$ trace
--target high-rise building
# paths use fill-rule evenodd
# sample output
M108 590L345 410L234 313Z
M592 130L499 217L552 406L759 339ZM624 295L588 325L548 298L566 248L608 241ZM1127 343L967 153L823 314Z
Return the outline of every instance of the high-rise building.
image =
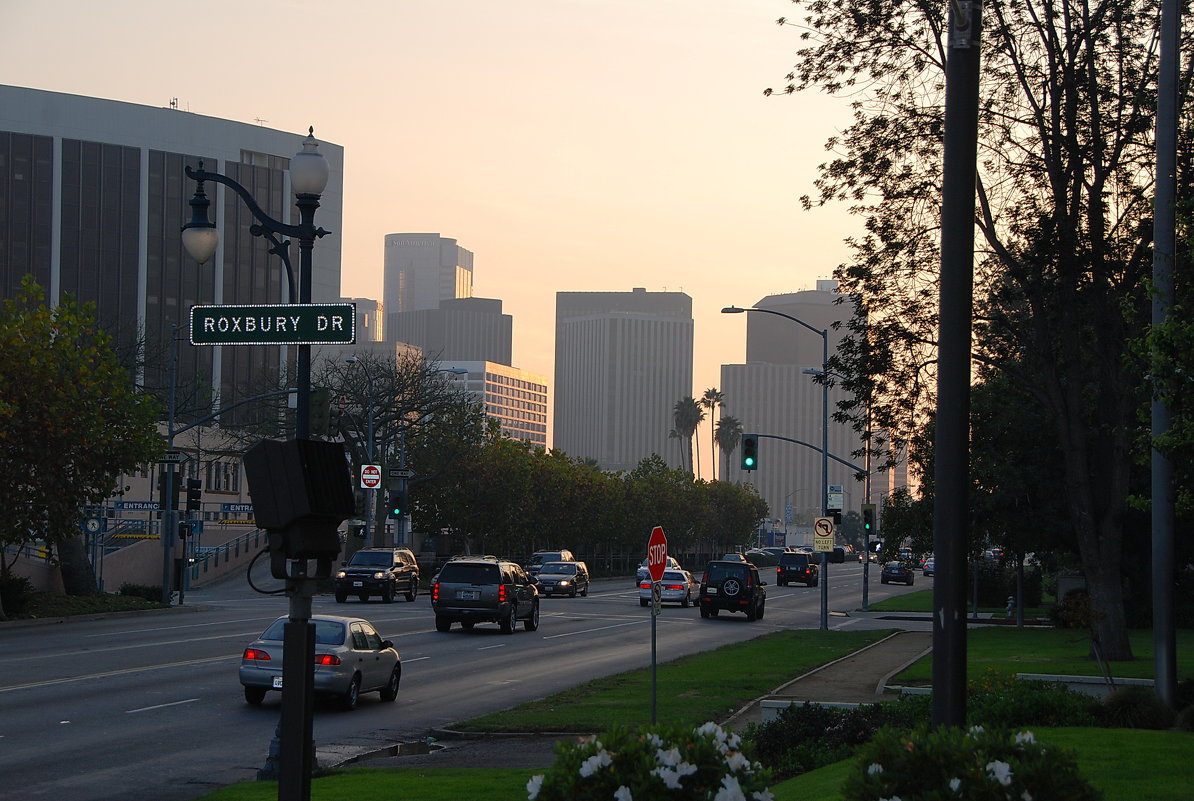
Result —
M398 233L386 235L384 246L383 304L387 317L385 325L387 341L397 341L389 332L391 315L427 309L438 309L442 300L472 297L473 253L457 245L457 240L443 237L437 233Z
M382 306L378 300L366 298L340 298L341 303L354 303L356 310L356 337L358 342L377 342L382 340L381 322Z
M681 398L692 394L693 327L691 298L682 292L648 292L642 287L629 292L558 292L556 303L553 445L575 458L592 459L604 470L633 470L641 460L657 454L675 468L681 465L680 439L668 436L674 427L673 408Z
M142 379L146 387L165 388L174 330L185 340L191 306L198 304L261 304L290 302L284 268L267 241L250 233L254 218L236 193L213 182L206 186L221 243L213 261L197 266L181 246L180 228L192 217L189 202L196 188L183 171L189 164L225 174L245 186L266 214L280 221L298 223L287 167L306 136L183 111L0 85L0 299L14 296L24 275L32 274L54 304L68 292L80 301L95 301L99 320L120 346L131 348L143 335L146 347ZM178 348L178 381L183 387L206 381L225 404L261 386L262 377L279 374L297 349L273 347L183 347ZM343 198L343 148L321 140L319 149L330 166L330 181L321 199L316 223L330 232L313 249L312 297L315 302L334 302L340 298L340 239Z
M487 361L505 365L511 365L512 349L512 316L502 313L502 300L469 297L441 300L438 308L387 314L387 341L408 343L419 347L428 357L442 361Z
M502 435L521 440L542 448L547 448L548 416L548 387L546 377L504 364L487 361L439 361L439 366L444 369L466 369L468 375L447 375L446 377L474 397L482 405L486 415L498 421Z

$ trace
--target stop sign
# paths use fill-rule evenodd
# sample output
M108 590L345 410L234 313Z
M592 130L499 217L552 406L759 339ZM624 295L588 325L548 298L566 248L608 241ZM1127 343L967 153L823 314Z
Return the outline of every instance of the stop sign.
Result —
M661 525L653 528L649 540L647 550L647 566L653 582L661 581L667 562L667 540Z

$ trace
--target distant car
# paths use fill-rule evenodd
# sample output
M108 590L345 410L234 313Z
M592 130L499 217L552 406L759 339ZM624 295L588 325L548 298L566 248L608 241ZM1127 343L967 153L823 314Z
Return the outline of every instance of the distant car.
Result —
M660 601L666 603L679 603L683 608L691 605L693 597L699 592L699 585L691 573L685 570L665 570L661 582ZM652 593L652 583L648 575L647 580L639 583L639 598L640 606L646 607L650 604Z
M778 586L786 586L790 583L795 582L811 587L817 586L819 582L819 567L815 562L812 554L801 552L783 553L779 559L777 567L776 582Z
M881 584L896 583L903 583L910 586L914 584L914 572L908 564L900 561L889 561L883 567L881 573Z
M349 595L355 595L363 603L371 596L379 596L385 604L392 602L397 595L401 594L409 601L414 601L417 595L420 576L420 570L413 553L407 548L369 548L359 550L350 557L334 575L334 595L337 603L344 603Z
M590 585L589 573L585 562L549 562L543 564L534 581L540 593L545 596L558 595L566 595L570 597L587 596Z
M762 620L765 611L766 591L766 582L762 581L757 567L747 562L715 560L708 563L702 576L699 595L700 614L702 618L714 617L722 610L745 613L747 621Z
M641 584L644 580L650 581L650 572L647 563L648 560L644 558L637 568L635 581L636 587ZM665 570L683 570L680 564L675 558L668 556L666 559Z
M778 560L778 553L771 553L771 549L750 549L745 554L748 561L760 567L774 566ZM781 554L783 549L780 549Z
M431 588L431 601L437 632L449 632L453 623L458 621L467 632L478 622L497 622L503 634L513 634L518 621L522 620L526 631L536 631L540 622L539 593L529 576L518 563L493 557L456 558L444 564Z
M736 561L745 562L749 561L743 553L727 553L722 556L722 561Z
M315 628L314 691L318 694L338 697L343 708L351 710L356 707L361 693L378 691L382 701L391 702L397 698L401 676L401 660L391 641L382 639L370 622L361 618L315 615L309 619ZM239 677L247 704L261 704L270 690L282 690L284 627L288 620L285 616L277 619L244 650L239 670Z
M935 573L935 559L931 556L925 560L923 567L923 576L933 576Z
M547 551L542 551L533 553L525 568L526 572L532 577L536 576L544 564L551 562L576 561L572 552L566 549L561 550Z

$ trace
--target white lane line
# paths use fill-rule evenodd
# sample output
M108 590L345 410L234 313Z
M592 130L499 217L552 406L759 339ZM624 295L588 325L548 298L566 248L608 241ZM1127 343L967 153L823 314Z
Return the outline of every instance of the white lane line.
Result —
M648 621L639 620L641 621L635 621L607 626L553 635L544 636L543 639L548 640L558 638L567 637L629 626L640 625Z
M0 687L0 693L51 686L98 679L177 667L183 667L225 661L240 661L242 655L226 655L171 663L144 666L110 671L79 676L48 680L4 687Z
M131 714L187 704L195 702L199 700L198 698L192 698L174 702L155 705L131 710L126 710L125 714Z
M505 644L498 644L496 645L486 646L478 648L479 651L489 650L497 648L501 648L505 647Z

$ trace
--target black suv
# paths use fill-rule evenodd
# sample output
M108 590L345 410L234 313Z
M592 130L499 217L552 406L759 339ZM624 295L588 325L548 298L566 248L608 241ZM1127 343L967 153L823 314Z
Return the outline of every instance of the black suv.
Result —
M470 630L477 622L496 622L504 634L512 634L519 619L528 632L538 629L540 615L538 591L522 567L518 563L492 557L454 559L444 564L431 588L431 606L435 613L436 629L441 632L449 631L453 622L459 622L464 630Z
M803 552L788 552L780 554L777 566L776 584L780 586L786 586L791 582L797 582L809 587L817 586L819 582L819 567L813 560L813 555Z
M701 618L715 616L722 610L745 613L750 622L764 617L766 594L766 582L762 581L757 567L749 562L727 561L709 561L702 576L699 599Z
M587 596L590 585L590 579L586 563L578 562L547 562L542 564L538 573L532 579L542 595L549 597L554 594L567 595L574 598L578 595Z
M384 602L389 603L401 592L408 601L414 601L417 595L420 578L420 570L412 551L404 548L368 548L357 551L334 575L334 591L336 603L344 603L349 595L356 595L362 603L372 596L380 596Z

